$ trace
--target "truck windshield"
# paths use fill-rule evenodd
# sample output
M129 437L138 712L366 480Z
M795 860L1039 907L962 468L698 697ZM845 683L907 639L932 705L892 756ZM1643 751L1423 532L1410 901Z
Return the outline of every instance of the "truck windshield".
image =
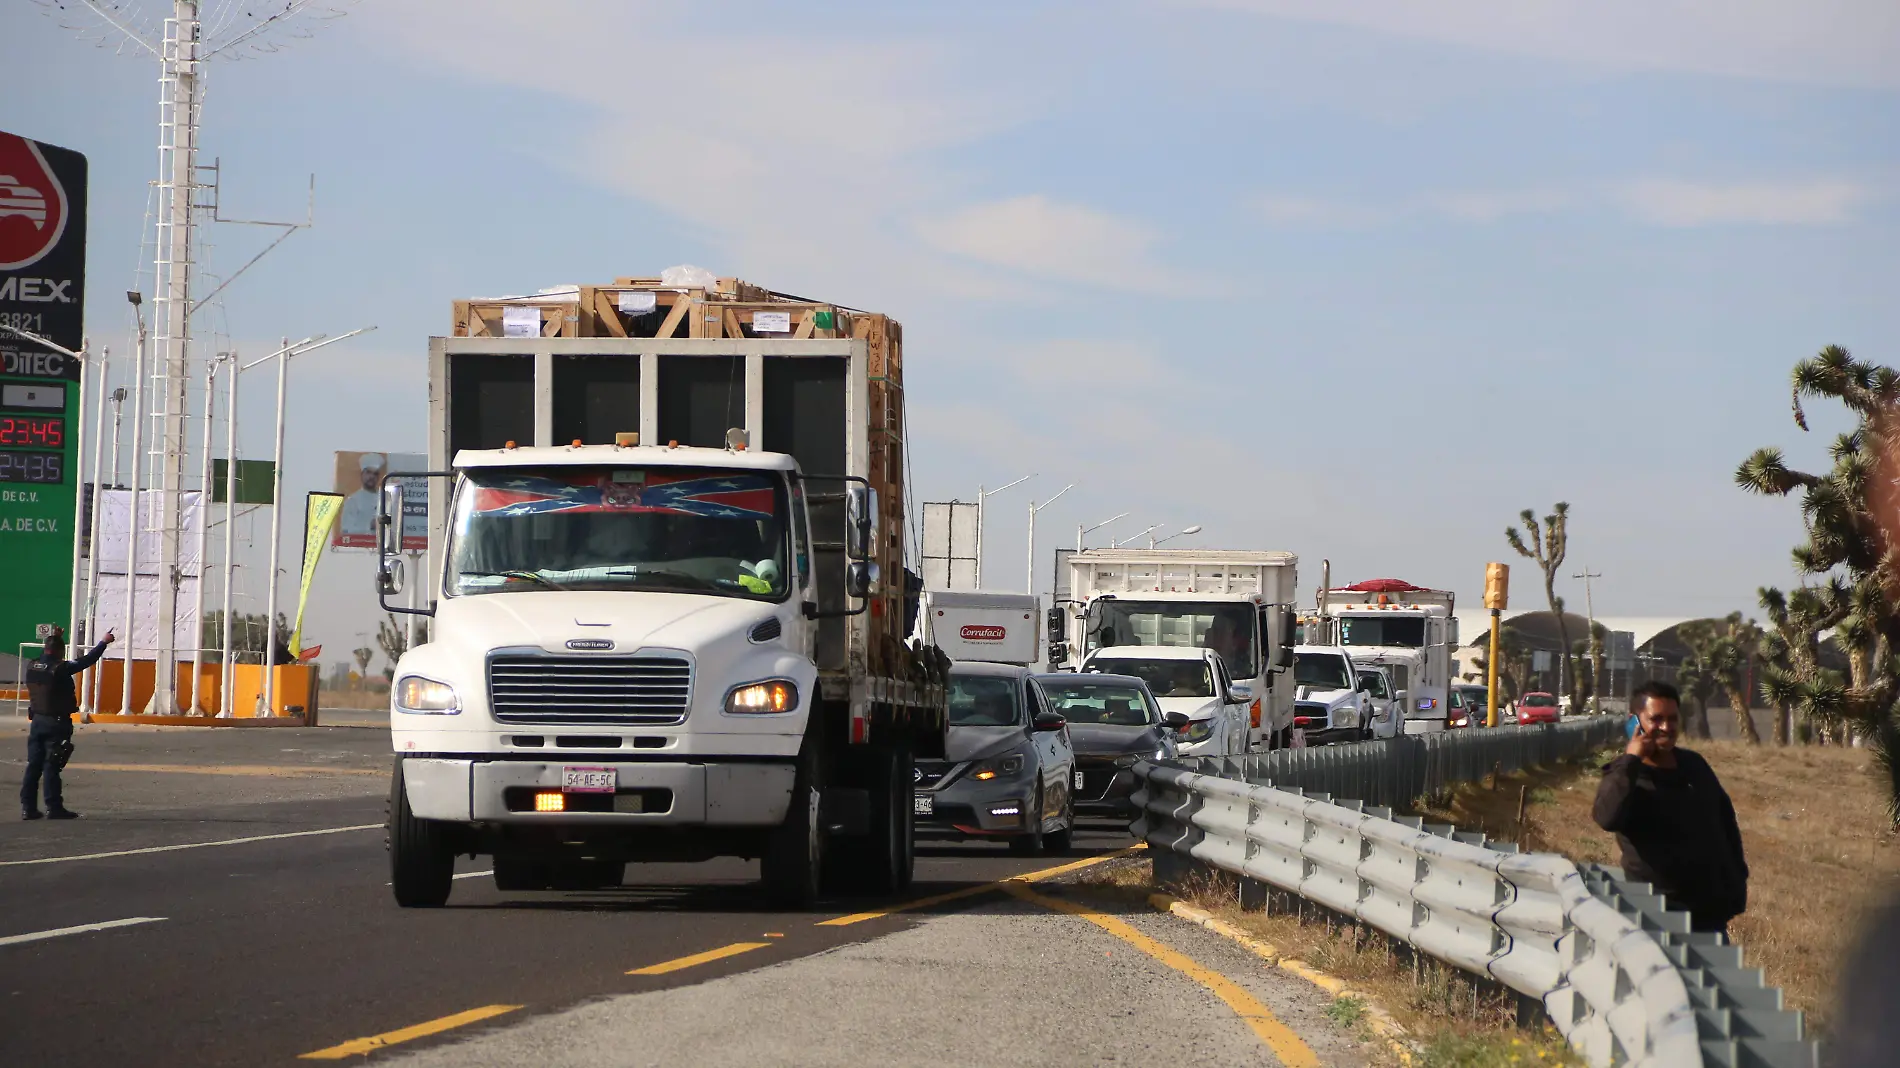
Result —
M1328 690L1349 690L1355 688L1353 672L1344 656L1336 653L1320 653L1296 652L1296 685Z
M1205 659L1184 660L1174 659L1139 659L1117 658L1093 660L1085 670L1134 676L1145 681L1156 697L1163 698L1198 697L1202 698L1214 696L1212 676Z
M1096 601L1088 610L1086 652L1113 646L1166 646L1210 649L1220 654L1232 679L1249 682L1258 676L1260 661L1255 605L1247 602L1194 603L1190 602L1144 602L1106 599Z
M1349 646L1421 647L1425 645L1425 618L1420 616L1379 615L1375 616L1341 616L1339 644Z
M787 596L786 497L783 481L772 472L697 468L577 467L472 470L466 473L454 499L448 580L451 595L544 590L648 590L778 600Z

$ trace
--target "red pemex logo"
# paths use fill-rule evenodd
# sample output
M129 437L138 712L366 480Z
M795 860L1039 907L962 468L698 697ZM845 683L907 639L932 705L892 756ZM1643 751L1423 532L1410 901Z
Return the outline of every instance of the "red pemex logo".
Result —
M986 625L965 625L960 628L959 635L963 641L1002 641L1006 639L1006 629L1000 626Z
M62 235L68 212L66 194L34 142L16 135L0 133L0 271L25 267L39 260L56 247Z

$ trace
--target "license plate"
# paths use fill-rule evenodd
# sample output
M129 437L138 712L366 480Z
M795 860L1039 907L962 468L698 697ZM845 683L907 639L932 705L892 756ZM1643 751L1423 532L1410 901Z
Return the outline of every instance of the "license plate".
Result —
M914 796L913 813L917 815L934 815L934 797L930 795L920 794Z
M1084 772L1076 771L1073 777L1074 788L1080 790L1084 788Z
M617 773L615 769L595 767L564 767L562 771L562 791L576 793L614 793L617 788Z

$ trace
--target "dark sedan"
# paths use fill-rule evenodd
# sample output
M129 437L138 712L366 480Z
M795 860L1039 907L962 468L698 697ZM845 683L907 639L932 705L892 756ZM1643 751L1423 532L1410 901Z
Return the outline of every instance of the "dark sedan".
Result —
M1131 769L1139 759L1167 759L1176 755L1175 731L1189 722L1183 713L1164 713L1144 680L1133 676L1099 673L1052 673L1035 677L1052 708L1067 720L1075 757L1074 788L1077 813L1133 817L1135 809L1130 799L1138 783Z

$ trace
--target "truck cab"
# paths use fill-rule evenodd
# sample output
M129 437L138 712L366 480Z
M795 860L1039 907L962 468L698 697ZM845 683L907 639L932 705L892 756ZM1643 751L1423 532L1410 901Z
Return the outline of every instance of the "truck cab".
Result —
M1405 693L1403 734L1433 733L1445 729L1450 712L1452 653L1458 643L1453 593L1416 586L1399 579L1376 579L1322 591L1320 627L1358 663L1380 665L1390 670L1395 688Z

